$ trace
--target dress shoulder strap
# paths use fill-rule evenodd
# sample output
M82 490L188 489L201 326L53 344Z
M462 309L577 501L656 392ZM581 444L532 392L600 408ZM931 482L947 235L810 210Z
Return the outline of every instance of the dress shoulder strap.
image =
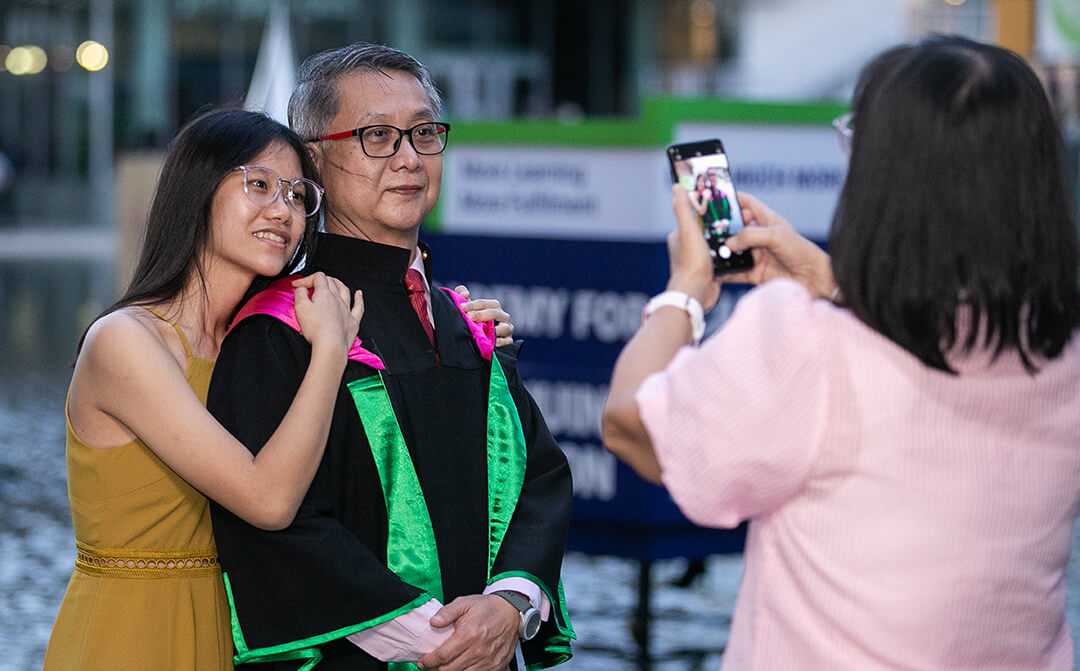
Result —
M186 356L190 359L193 355L188 341L183 331L176 322L162 314L153 308L142 304L141 307L160 319L172 325L181 341L185 350Z

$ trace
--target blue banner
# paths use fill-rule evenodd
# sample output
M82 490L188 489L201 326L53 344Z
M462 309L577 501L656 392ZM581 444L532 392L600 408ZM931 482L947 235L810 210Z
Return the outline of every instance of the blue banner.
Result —
M602 447L600 432L600 419L613 364L620 351L640 326L642 310L649 297L663 290L668 274L666 243L425 234L421 237L432 247L435 286L467 285L473 297L497 297L515 324L515 338L525 341L517 366L570 462L574 478L574 507L569 547L578 551L650 560L677 556L695 557L742 550L745 529L731 531L700 528L684 519L664 489L646 482ZM725 288L724 303L714 312L722 320L741 290Z

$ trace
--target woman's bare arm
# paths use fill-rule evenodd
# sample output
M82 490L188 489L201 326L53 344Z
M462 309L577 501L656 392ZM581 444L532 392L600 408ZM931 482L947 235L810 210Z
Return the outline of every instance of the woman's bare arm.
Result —
M174 471L201 492L255 526L270 530L283 528L291 522L321 460L348 350L354 339L363 310L360 294L350 309L347 289L342 300L341 287L332 287L324 280L315 280L314 294L308 300L305 287L297 290L297 312L313 349L309 367L285 418L256 456L219 424L191 390L176 359L160 336L131 314L123 311L111 314L94 325L89 332L73 378L71 404L73 411L91 408L113 418L141 440Z
M614 367L608 395L602 417L602 434L605 447L633 468L642 477L653 482L660 482L660 469L651 440L641 419L635 395L647 376L665 369L679 349L692 343L691 321L684 311L674 307L661 307L646 321L621 352ZM698 300L706 311L715 306L720 294L720 281L713 277L711 258L697 217L681 186L675 185L672 190L672 199L678 226L667 238L672 273L667 285L668 290L681 291Z

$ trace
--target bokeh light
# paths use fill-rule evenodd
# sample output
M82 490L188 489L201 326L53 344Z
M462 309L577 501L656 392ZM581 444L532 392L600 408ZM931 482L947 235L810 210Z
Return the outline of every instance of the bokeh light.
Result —
M0 45L0 72L4 72L7 71L6 63L5 62L8 55L11 51L11 47L4 45Z
M6 69L14 75L32 75L40 73L46 66L48 59L45 51L40 47L33 45L16 47L9 52L4 60Z
M54 47L49 55L49 65L51 69L57 72L64 72L71 68L75 61L75 55L73 50L69 47L65 45Z
M696 26L711 29L715 27L716 17L716 6L706 0L695 0L692 4L690 10L692 23Z
M98 71L104 68L108 62L109 56L108 52L105 46L93 40L88 40L79 45L75 52L76 60L82 67L89 71Z

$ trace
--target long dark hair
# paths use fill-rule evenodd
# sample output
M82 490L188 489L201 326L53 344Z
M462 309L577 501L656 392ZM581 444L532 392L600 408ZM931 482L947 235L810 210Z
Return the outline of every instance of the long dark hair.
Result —
M233 108L218 108L198 115L184 125L172 142L166 156L150 210L139 260L129 285L120 298L93 321L126 306L138 304L158 304L177 296L193 273L201 277L205 293L205 274L199 257L209 238L209 218L213 196L222 179L236 167L249 162L274 142L282 142L293 148L298 156L304 177L318 181L317 171L304 143L293 131L264 114ZM317 216L308 218L304 234L293 257L281 274L289 274L312 246L319 220ZM80 350L85 337L85 331L78 344Z
M1016 350L1029 371L1037 370L1037 359L1057 358L1080 322L1080 294L1077 283L1078 246L1073 203L1065 182L1061 135L1039 78L1019 56L1005 49L954 36L933 36L924 41L887 50L863 69L852 102L854 133L849 171L837 206L829 241L834 273L845 302L858 318L934 368L951 371L947 354L990 346L996 354Z

